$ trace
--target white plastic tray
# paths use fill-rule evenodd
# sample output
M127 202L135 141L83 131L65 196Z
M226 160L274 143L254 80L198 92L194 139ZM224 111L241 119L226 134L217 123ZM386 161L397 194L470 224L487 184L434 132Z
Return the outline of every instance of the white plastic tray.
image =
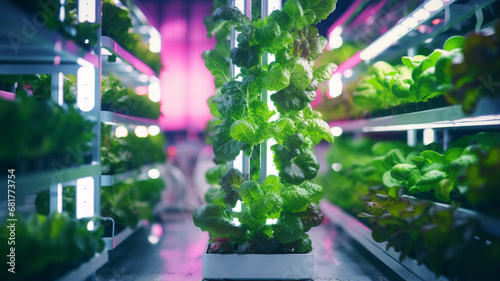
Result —
M205 247L205 252L202 257L203 264L202 269L203 278L210 279L252 280L290 280L313 279L313 253L303 254L208 254Z

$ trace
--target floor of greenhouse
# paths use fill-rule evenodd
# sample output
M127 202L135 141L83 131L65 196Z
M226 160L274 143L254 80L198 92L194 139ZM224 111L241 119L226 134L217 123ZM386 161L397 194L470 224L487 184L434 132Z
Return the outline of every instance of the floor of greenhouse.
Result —
M202 280L202 255L208 236L193 225L190 213L167 213L161 219L163 227L163 235L157 244L151 244L147 238L154 241L154 237L150 237L150 227L144 227L136 232L120 245L109 253L109 262L97 272L97 281L158 281L169 280L173 281ZM309 234L313 242L314 252L314 280L403 280L355 242L339 228L325 218L324 222L318 227L312 229Z

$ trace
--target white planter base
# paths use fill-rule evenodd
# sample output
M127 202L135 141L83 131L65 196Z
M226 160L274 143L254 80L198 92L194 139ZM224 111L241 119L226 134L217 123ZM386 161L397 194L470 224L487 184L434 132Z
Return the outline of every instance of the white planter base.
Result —
M202 271L203 278L210 279L253 280L290 280L313 279L313 253L303 254L207 254L206 250L202 257L203 262Z

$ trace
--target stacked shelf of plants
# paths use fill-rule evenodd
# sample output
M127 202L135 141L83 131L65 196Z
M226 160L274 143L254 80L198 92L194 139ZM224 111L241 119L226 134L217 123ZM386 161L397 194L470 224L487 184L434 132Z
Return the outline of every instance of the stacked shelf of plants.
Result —
M114 1L103 1L103 20L101 48L102 53L101 108L100 118L103 123L101 134L101 215L110 219L103 223L105 227L105 241L108 249L112 250L149 221L153 221L154 205L159 202L164 183L160 177L161 164L165 162L166 156L164 149L166 142L159 126L160 108L160 90L157 75L161 67L159 54L150 52L146 38L135 30L147 29L147 33L159 34L144 18L139 20L137 16L140 12L131 0L124 4Z
M499 154L500 150L500 89L495 81L500 81L500 27L497 13L499 1L445 1L429 0L415 6L414 10L380 37L340 65L335 75L336 83L345 82L342 95L317 107L327 115L331 107L334 113L330 115L332 131L339 136L327 155L331 169L318 180L325 188L326 201L322 205L325 214L340 225L361 244L405 279L418 280L496 280L500 277L496 266L500 261L500 216L498 210L500 182L496 176L500 170Z
M0 68L2 130L0 164L11 180L11 190L0 197L2 204L7 207L1 211L1 218L15 220L16 239L22 243L2 241L0 248L15 273L2 269L2 280L82 280L93 277L98 269L108 261L108 252L128 237L137 226L153 220L153 208L159 200L164 185L158 167L154 164L166 161L163 149L165 141L158 126L159 108L159 82L154 71L111 39L101 39L101 32L109 31L109 20L101 22L101 6L103 18L112 17L109 1L71 2L62 5L39 1L9 1L1 14L7 23L0 28L1 43ZM149 54L146 44L139 41L136 48L156 60L158 54ZM9 237L9 228L4 226L0 237ZM11 247L15 247L15 258L6 256L13 251ZM128 18L127 8L121 7L125 14Z
M2 280L33 280L37 279L80 280L87 278L109 259L97 227L92 227L89 218L99 213L99 180L100 176L99 125L100 90L94 86L99 77L100 59L98 55L99 29L99 13L95 10L77 10L78 3L67 3L61 6L59 2L17 1L6 1L1 9L2 25L0 29L0 76L2 87L2 97L0 101L2 126L0 165L9 182L0 198L2 223L0 248L3 266L0 275ZM63 192L68 192L62 185L75 185L77 190L73 194L72 217L63 206ZM38 192L47 193L47 212L43 215L36 213L35 202ZM89 21L79 20L79 16L94 19ZM72 79L73 89L68 88L68 79ZM67 102L70 96L76 103Z

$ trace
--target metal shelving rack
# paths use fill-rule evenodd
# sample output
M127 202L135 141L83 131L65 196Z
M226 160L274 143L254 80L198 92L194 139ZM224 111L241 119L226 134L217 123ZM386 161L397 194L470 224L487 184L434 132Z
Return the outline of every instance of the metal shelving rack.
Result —
M0 59L1 65L0 74L27 74L46 73L52 75L51 98L58 104L63 104L62 93L62 83L57 77L63 73L76 75L79 89L78 106L83 111L83 115L97 121L100 107L100 83L89 83L86 79L95 80L100 78L99 73L100 58L98 47L94 50L86 50L76 45L70 40L63 38L58 32L41 27L37 28L37 32L30 35L31 38L22 44L16 45L9 42L8 37L17 32L26 33L19 24L19 18L26 17L25 12L18 7L6 4L5 10L10 11L5 15L6 25L2 26L0 37ZM31 192L44 185L50 185L52 190L56 184L86 176L94 178L94 194L99 194L99 180L100 172L94 168L99 166L100 156L98 147L100 127L98 123L94 128L96 135L93 140L92 163L78 167L67 167L66 163L55 163L59 168L33 175L20 175L21 180L20 185L30 189L22 192ZM87 211L93 213L99 213L99 196L95 195L92 203L95 209ZM53 201L58 201L56 197L51 197L51 208L54 212L57 209ZM85 208L82 202L76 201L81 208ZM100 13L100 9L96 9L95 13Z
M98 44L94 48L87 50L77 45L71 40L64 38L58 31L47 29L43 24L33 25L34 29L20 25L20 18L32 19L20 8L8 2L2 8L2 25L0 29L0 74L33 74L44 73L52 75L51 86L51 98L58 104L63 105L63 88L62 79L56 79L64 74L74 74L77 78L77 103L85 119L97 122L92 131L95 135L92 144L92 163L75 167L65 163L56 163L44 171L18 175L16 195L20 198L50 188L50 211L55 212L62 209L58 204L62 203L60 189L62 184L79 186L79 178L93 178L92 189L88 180L83 187L93 195L92 199L83 192L79 193L84 195L76 198L77 210L77 217L100 216L100 186L108 186L132 178L145 178L150 168L154 168L154 165L147 165L138 170L130 171L117 175L101 175L100 154L100 145L101 123L124 124L128 126L147 125L159 125L157 120L123 115L111 112L101 111L101 75L113 74L128 87L147 86L151 83L159 83L156 73L143 62L117 44L113 39L101 35L100 28L98 32ZM116 247L136 230L127 229L114 237L104 239L109 245L104 252L88 260L58 279L58 281L73 280L94 280L96 271L108 262L108 251ZM97 23L101 24L101 0L79 0L82 8L85 4L89 5L79 10L84 18L87 14ZM15 94L0 90L0 99L15 100ZM1 194L0 203L7 199L6 194ZM12 42L12 36L23 40ZM117 57L114 61L108 58L112 56ZM139 12L137 7L134 7L135 14ZM88 204L93 209L85 209ZM145 226L141 222L140 227Z
M147 221L140 221L138 225L135 229L128 227L123 230L118 234L111 237L107 237L103 238L104 241L106 245L107 250L109 251L114 249L124 242L126 240L132 235L138 231L138 230L147 225Z
M366 133L371 132L406 131L412 129L469 127L474 126L491 126L500 125L500 101L497 99L494 100L486 98L479 101L478 107L474 113L470 115L464 114L461 105L456 105L410 113L369 119L361 119L350 121L335 121L330 123L330 127L338 127L342 128L343 132L356 132L361 131Z
M148 85L151 78L156 76L155 72L143 62L123 48L111 38L107 36L102 36L101 44L103 55L103 62L102 66L103 70L103 74L107 74L111 73L121 80L126 86L133 86ZM115 61L109 59L114 55Z
M155 169L159 168L159 164L151 164L147 165L143 165L140 169L135 169L118 174L112 175L101 175L101 186L111 186L113 185L131 178L134 178L138 180L143 180L148 178L148 173L151 169Z
M118 44L113 38L106 36L101 36L101 43L102 67L102 75L112 75L119 79L121 83L128 87L149 86L155 82L159 88L159 81L155 72L145 63ZM121 114L109 111L100 111L100 122L108 125L117 126L124 126L129 128L133 128L137 126L149 126L154 125L159 126L159 120ZM138 169L130 170L119 174L109 175L101 175L101 187L108 188L115 184L132 178L137 179L147 179L149 170L158 167L158 164L147 164ZM112 237L104 237L107 250L112 250L117 247L131 235L145 225L142 221L136 229L127 228ZM149 24L140 10L132 1L126 1L126 5L132 13L133 21L135 20L144 25Z
M418 10L425 10L425 5L432 0L427 0L414 11L400 21L401 26L411 21L416 24L406 27L406 31L398 33L398 25L387 32L363 50L357 53L339 66L336 73L343 74L346 70L351 68L357 72L361 72L370 62L393 59L408 54L409 50L422 43L427 39L438 37L450 28L464 20L481 14L483 9L496 0L475 0L467 1L443 0L440 8L429 12L430 16L424 20L412 21L411 16ZM329 124L332 128L337 127L341 128L343 132L353 133L357 135L365 133L384 133L396 131L408 131L408 142L416 143L415 130L430 129L443 129L473 127L477 128L492 127L497 128L500 124L500 101L496 99L485 98L480 100L475 112L470 115L465 115L460 105L450 106L403 114L367 119L360 119L345 121L334 121ZM443 276L436 277L426 266L418 265L416 260L407 257L403 262L399 262L399 254L392 249L386 251L386 243L376 243L371 236L371 230L357 219L346 213L336 206L326 201L322 201L321 207L326 216L338 225L355 240L399 275L407 280L448 280ZM466 209L457 208L455 212L456 216L471 218L477 220L488 233L500 236L500 220ZM444 20L435 26L431 33L416 33L416 29L421 25L438 17L444 17ZM432 203L441 208L450 208L448 204ZM383 40L391 40L387 37L394 38L392 42L383 42ZM355 80L354 76L345 80ZM443 41L448 37L441 36ZM392 36L384 36L392 32Z
M341 210L340 208L325 200L324 200L319 203L322 211L330 220L343 229L343 230L363 247L371 253L400 276L406 280L418 280L441 281L447 279L441 278L436 278L434 274L426 267L422 265L418 265L416 261L408 258L401 262L398 261L399 254L392 249L386 250L386 243L378 243L373 240L371 230L357 219Z
M77 105L85 118L96 122L100 117L100 68L101 62L99 45L89 50L76 45L73 41L65 38L57 31L48 29L33 17L29 17L23 9L9 3L4 3L2 16L3 20L0 30L0 74L32 74L43 73L52 75L51 86L51 99L59 105L64 104L62 74L74 74L77 78ZM16 193L19 197L35 193L45 189L50 189L50 212L56 212L62 209L62 196L58 189L64 183L76 183L77 188L76 207L76 214L78 218L100 215L100 123L97 121L93 129L94 137L92 143L92 156L91 163L74 167L69 163L52 162L46 171L32 173L18 174ZM91 278L97 269L107 262L109 254L105 251L86 262L68 273L58 280L80 280ZM94 8L79 9L79 15L94 18L97 23L101 23L101 0L80 0L89 2ZM8 39L17 36L17 44ZM13 95L7 94L1 94L12 100ZM20 19L26 19L25 25L20 25ZM100 30L97 35L100 42ZM79 179L92 179L92 181L84 180Z

